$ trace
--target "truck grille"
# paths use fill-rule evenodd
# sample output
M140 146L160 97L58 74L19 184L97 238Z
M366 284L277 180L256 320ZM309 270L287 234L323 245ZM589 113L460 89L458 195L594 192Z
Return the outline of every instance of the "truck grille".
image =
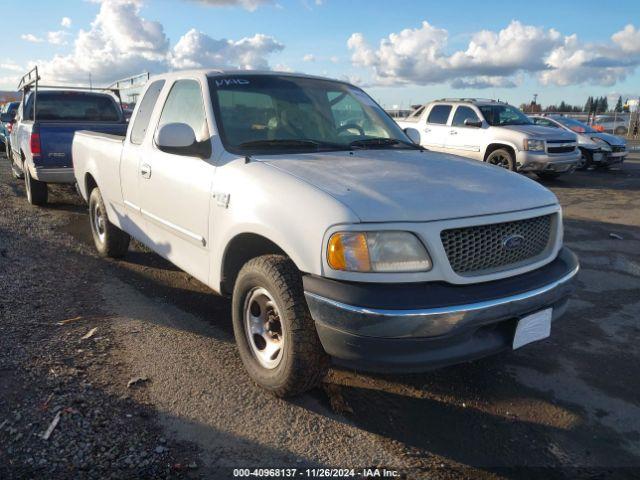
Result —
M445 230L441 231L441 239L452 269L460 275L469 275L490 273L511 268L536 261L548 248L552 239L552 217L556 214L552 214L524 220Z
M569 153L575 151L575 147L573 146L562 146L556 147L548 146L547 151L548 149L548 153L554 154Z

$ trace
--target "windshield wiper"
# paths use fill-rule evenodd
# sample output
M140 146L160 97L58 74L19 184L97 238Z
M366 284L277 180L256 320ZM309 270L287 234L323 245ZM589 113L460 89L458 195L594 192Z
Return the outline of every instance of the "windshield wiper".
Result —
M321 143L311 140L289 139L267 139L263 140L258 140L245 142L240 144L239 147L244 148L278 147L290 148L303 147L309 147L318 148Z
M321 141L309 139L266 139L262 140L258 140L241 143L238 147L247 149L266 148L282 148L286 149L305 148L312 148L317 151L324 150L346 150L350 148L349 146L342 144Z
M423 147L409 142L393 138L375 137L377 138L371 138L355 140L350 143L350 147L362 148L373 147L384 147L388 146L401 145L409 147L414 149L423 150Z

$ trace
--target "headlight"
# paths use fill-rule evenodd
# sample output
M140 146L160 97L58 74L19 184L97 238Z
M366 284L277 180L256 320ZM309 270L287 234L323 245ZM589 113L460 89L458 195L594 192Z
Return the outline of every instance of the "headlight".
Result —
M524 142L524 150L533 151L544 152L545 150L545 144L544 140L530 139L525 139Z
M595 142L601 149L606 150L611 150L611 147L609 143L604 140L598 137L591 137L591 140Z
M335 270L359 272L414 272L427 271L432 268L432 262L425 247L415 235L409 232L395 231L382 231L378 232L338 232L331 236L328 244L327 259L330 267Z

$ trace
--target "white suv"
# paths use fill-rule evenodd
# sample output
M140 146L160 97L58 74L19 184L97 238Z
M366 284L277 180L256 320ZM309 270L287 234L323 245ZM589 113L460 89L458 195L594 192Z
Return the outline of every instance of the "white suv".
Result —
M578 148L576 135L570 132L543 127L536 125L518 109L508 104L491 100L471 99L444 99L430 103L418 108L410 117L397 122L414 141L432 150L450 153L486 162L516 171L536 173L539 177L554 177L574 170L581 156Z

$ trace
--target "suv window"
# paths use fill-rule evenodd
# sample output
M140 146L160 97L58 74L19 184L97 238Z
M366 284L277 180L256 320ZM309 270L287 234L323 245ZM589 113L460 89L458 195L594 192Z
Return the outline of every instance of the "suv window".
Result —
M145 137L146 132L148 128L151 115L160 93L165 83L165 80L159 80L154 82L149 86L142 99L131 131L130 141L134 144L141 144Z
M185 80L179 80L174 83L164 105L160 119L158 124L158 128L164 125L172 123L183 123L188 125L193 129L197 141L209 140L209 136L200 84L195 80L187 79Z
M535 124L547 127L558 128L560 128L555 123L547 119L543 118L534 118L533 121Z
M425 106L423 105L415 110L410 114L408 118L415 119L413 118L417 118L421 116L425 109Z
M435 105L431 110L428 117L427 123L436 124L441 124L445 125L451 111L452 107L451 105Z
M455 112L452 122L452 126L461 127L465 126L465 120L469 120L475 122L479 121L478 116L472 108L465 106L458 106Z

